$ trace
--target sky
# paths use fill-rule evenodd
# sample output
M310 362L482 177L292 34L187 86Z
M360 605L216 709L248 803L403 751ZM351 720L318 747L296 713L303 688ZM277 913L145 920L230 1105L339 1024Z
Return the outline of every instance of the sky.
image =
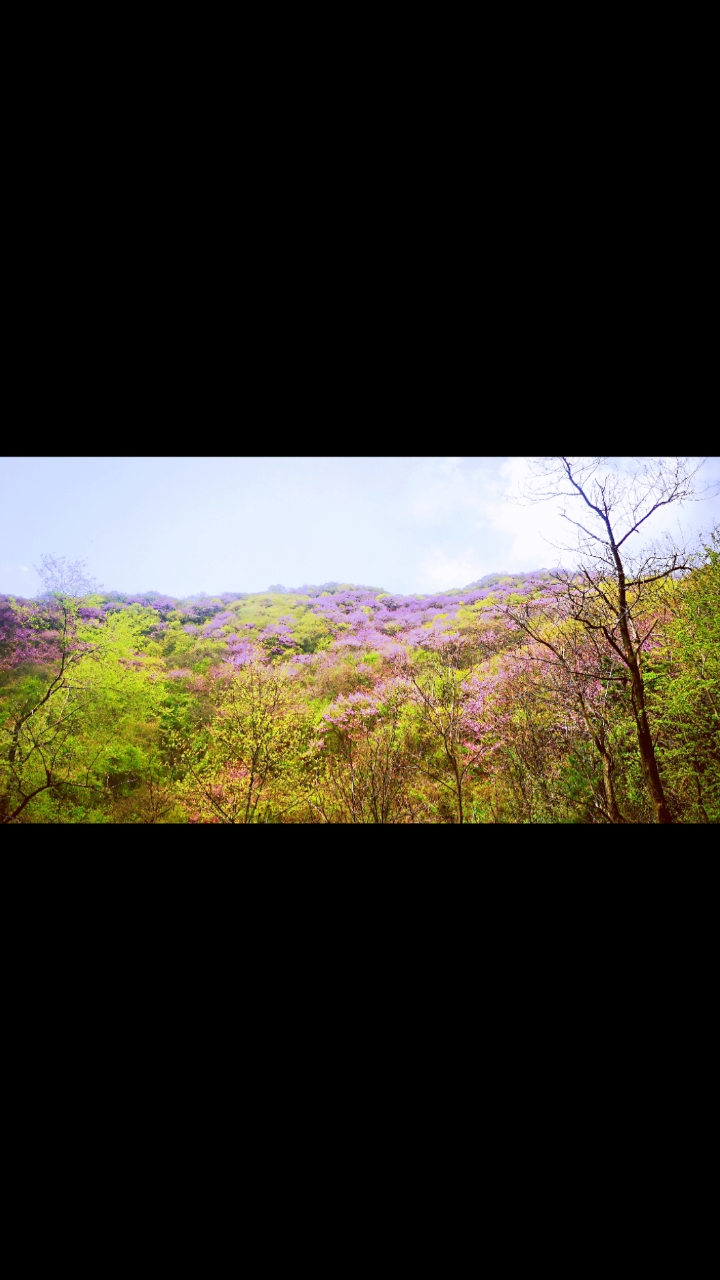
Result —
M43 553L87 561L87 571L104 589L132 592L155 590L180 597L201 592L261 591L276 583L290 587L330 581L351 582L406 594L462 587L488 573L529 571L556 565L559 555L552 543L568 539L568 531L557 513L557 502L521 507L512 500L527 473L530 459L513 457L378 458L108 457L0 458L0 593L34 596L41 584L35 569ZM720 499L716 496L653 516L650 532L656 536L666 529L694 536L720 522ZM710 458L701 471L701 482L720 490L720 458Z

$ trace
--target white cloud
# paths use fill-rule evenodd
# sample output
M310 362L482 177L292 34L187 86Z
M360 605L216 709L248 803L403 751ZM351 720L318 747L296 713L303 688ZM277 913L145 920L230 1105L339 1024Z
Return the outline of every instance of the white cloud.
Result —
M502 567L511 570L531 570L555 563L560 553L552 544L568 542L568 527L557 512L555 503L531 505L522 502L523 487L530 475L531 457L510 457L502 464L499 477L489 485L493 493L484 504L484 515L490 528L505 536Z
M532 504L522 500L523 488L531 473L532 457L514 457L506 460L500 469L500 479L491 484L496 496L484 507L489 526L512 539L508 545L509 567L520 568L550 567L562 560L566 564L572 564L575 558L573 550L576 544L576 530L559 512L565 507L572 518L582 518L577 501L560 497ZM682 540L693 529L707 524L711 509L709 504L678 504L659 510L649 521L634 551L645 541L656 538L666 532ZM635 460L627 458L612 459L610 466L622 469ZM711 474L711 468L705 468L706 474Z
M449 556L439 549L435 549L428 554L418 567L417 576L418 590L425 591L448 589L452 587L463 587L489 571L486 563L480 554L469 548L456 557Z
M442 590L451 586L462 587L490 572L505 571L530 571L557 563L558 552L542 538L567 541L567 527L557 514L552 503L539 506L518 505L523 483L529 477L529 458L518 457L502 460L422 459L413 476L412 511L419 523L435 526L435 546L429 547L417 566L415 578L420 591ZM437 547L437 541L442 541L444 549Z

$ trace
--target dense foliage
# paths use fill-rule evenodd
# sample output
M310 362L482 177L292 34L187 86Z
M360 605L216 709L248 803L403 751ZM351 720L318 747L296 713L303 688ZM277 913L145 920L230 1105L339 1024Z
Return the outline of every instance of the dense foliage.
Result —
M639 736L647 723L671 821L715 823L720 819L720 544L716 535L687 571L628 584L632 631L630 661L601 610L613 610L612 583L601 578L582 585L548 575L495 575L464 590L426 596L398 596L373 588L339 584L178 600L155 593L137 596L95 591L77 575L55 575L44 595L34 600L0 597L0 820L13 823L482 822L649 822L658 818Z

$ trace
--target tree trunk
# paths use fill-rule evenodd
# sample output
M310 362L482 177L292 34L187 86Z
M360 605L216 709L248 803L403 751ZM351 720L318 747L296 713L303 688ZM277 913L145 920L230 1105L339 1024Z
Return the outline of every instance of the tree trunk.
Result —
M671 824L673 820L664 794L664 790L660 776L652 738L646 715L643 698L641 705L635 708L637 734L643 767L648 785L650 790L657 821L662 824Z
M596 730L589 715L583 699L579 698L579 706L589 733L601 758L603 778L603 788L605 793L607 809L612 823L618 824L623 823L624 819L619 809L615 793L613 775L615 766L612 755L607 746L605 725L601 723Z
M673 821L664 793L645 707L644 684L640 662L640 649L635 647L630 631L632 624L629 618L625 573L618 550L613 539L611 544L618 574L620 617L620 628L626 663L631 676L632 703L642 764L658 823L669 824Z
M448 752L454 772L456 787L459 824L463 824L464 818L462 796L462 783L455 757Z
M601 754L603 774L603 780L608 810L612 822L618 824L624 822L618 806L614 789L613 773L614 767L612 759L607 750L601 749Z

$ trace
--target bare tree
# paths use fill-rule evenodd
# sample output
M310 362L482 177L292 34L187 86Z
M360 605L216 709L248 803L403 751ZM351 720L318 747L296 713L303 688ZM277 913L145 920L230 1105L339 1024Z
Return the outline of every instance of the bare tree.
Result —
M43 584L41 595L47 598L66 599L77 599L92 593L99 588L97 583L86 575L86 561L80 559L68 562L66 557L55 557L44 553L40 558L40 566L34 566Z
M647 712L642 654L658 622L648 618L657 602L659 585L689 568L690 558L684 548L679 548L669 539L643 546L640 536L650 518L661 508L696 498L696 476L702 463L686 458L622 459L623 464L604 457L559 457L537 459L523 496L534 503L559 498L571 500L575 509L571 516L566 501L560 513L576 530L576 546L560 548L574 553L576 564L570 569L555 571L556 586L561 596L565 618L579 624L588 634L602 637L623 668L623 678L627 680L642 766L658 823L673 822L661 778ZM548 643L538 630L532 637L541 643ZM634 553L631 538L641 545Z

